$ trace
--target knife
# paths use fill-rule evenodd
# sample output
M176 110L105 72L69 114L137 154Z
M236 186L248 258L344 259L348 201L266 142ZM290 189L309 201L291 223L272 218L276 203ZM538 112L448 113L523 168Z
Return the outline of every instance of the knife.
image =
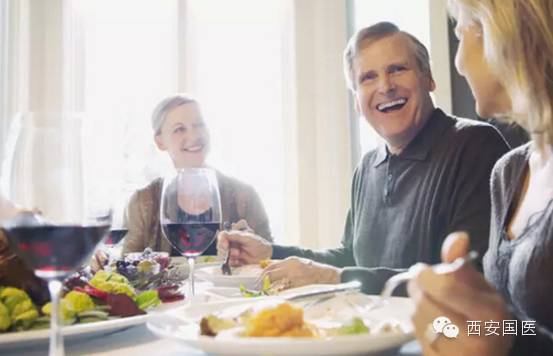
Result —
M325 288L313 291L299 292L288 294L282 295L278 295L278 297L289 301L298 300L311 297L328 295L341 292L350 291L359 291L361 288L361 283L358 281L351 281L345 283L337 284L330 287L325 286Z

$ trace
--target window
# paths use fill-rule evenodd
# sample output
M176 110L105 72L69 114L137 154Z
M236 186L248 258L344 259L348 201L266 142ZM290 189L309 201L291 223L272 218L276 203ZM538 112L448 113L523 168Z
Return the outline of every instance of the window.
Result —
M212 147L208 163L225 173L254 186L260 195L268 212L274 236L283 236L283 149L281 87L282 77L281 68L282 24L279 15L281 1L239 0L235 1L193 0L187 1L81 0L85 16L85 54L84 99L87 118L85 131L88 135L85 150L88 173L105 184L125 188L117 195L120 208L133 191L163 173L170 165L169 159L154 148L150 117L153 108L162 97L178 91L188 91L199 99L211 135ZM185 47L185 56L177 51ZM183 81L179 81L179 73L184 73ZM185 25L185 30L181 33L178 27Z
M169 1L97 0L81 0L85 26L84 75L84 108L86 115L84 131L87 135L84 149L86 174L89 180L111 185L116 193L119 213L128 196L136 189L162 173L168 162L155 150L150 122L150 115L156 103L161 97L177 90L176 73L176 0Z
M282 109L283 49L282 34L281 1L236 0L232 1L204 0L188 1L187 12L190 44L187 50L193 62L186 72L195 75L186 82L202 104L204 116L211 133L212 151L209 161L213 166L254 186L260 195L268 211L274 237L283 236L284 182L284 151Z
M32 107L31 102L47 103L54 110L81 110L85 111L83 154L84 189L95 189L91 185L111 185L120 212L131 192L172 168L169 159L154 147L150 118L153 108L162 97L175 92L188 92L198 97L212 136L212 150L208 163L225 173L251 184L261 196L269 216L274 236L282 243L316 247L333 247L339 243L349 199L348 189L352 167L347 92L343 79L341 54L346 42L346 9L343 0L308 1L298 0L86 0L8 1L19 6L13 22L21 26L21 37L9 40L10 63L17 63L18 71L1 71L24 85L9 92L10 102L16 103L14 111L41 110ZM24 51L12 51L20 46Z

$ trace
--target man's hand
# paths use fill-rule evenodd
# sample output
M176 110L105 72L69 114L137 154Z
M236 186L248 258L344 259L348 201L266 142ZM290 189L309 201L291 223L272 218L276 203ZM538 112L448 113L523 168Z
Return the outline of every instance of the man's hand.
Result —
M340 279L341 269L333 266L312 261L308 259L295 257L289 257L284 260L270 264L264 271L260 279L261 281L267 275L270 279L272 285L280 286L284 289L297 287L312 284L335 284L340 283Z
M231 266L239 266L247 264L256 264L263 260L271 258L273 250L272 249L272 244L259 236L247 231L241 231L233 230L231 231L223 231L219 233L217 245L218 255L222 254L225 255L230 247L230 262Z

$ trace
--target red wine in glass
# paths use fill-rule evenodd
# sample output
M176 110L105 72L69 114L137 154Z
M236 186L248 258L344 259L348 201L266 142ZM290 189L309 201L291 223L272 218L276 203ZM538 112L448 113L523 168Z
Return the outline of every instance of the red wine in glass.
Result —
M81 113L57 111L39 111L18 115L14 120L19 123L18 137L12 150L14 156L9 160L10 174L9 199L18 206L25 210L8 221L3 222L2 226L14 251L32 268L37 276L47 281L52 304L49 355L54 356L64 355L63 337L58 319L60 313L59 304L64 278L87 262L97 246L107 234L112 218L112 207L113 191L109 185L95 179L89 173L90 166L83 163L83 148L86 143L84 132L85 116ZM98 152L98 159L106 158L102 152Z
M103 242L107 245L115 245L117 244L124 238L128 231L128 229L111 229L105 241Z
M164 232L172 246L185 257L196 257L202 254L211 244L214 240L220 227L220 223L172 223L163 225Z
M163 234L173 247L177 251L187 258L189 266L189 296L194 296L194 259L201 254L211 245L215 238L222 222L221 203L219 189L215 171L208 168L181 168L164 178L160 207L160 220Z
M97 245L106 235L110 225L90 226L58 226L54 225L34 226L23 226L8 227L4 229L11 245L19 256L33 269L38 277L43 279L64 278L77 269L89 259Z

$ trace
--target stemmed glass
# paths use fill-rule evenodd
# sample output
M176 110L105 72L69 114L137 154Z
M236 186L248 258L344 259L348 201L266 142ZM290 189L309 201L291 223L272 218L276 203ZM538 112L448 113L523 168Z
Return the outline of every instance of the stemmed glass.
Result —
M207 168L184 168L176 171L164 178L160 209L160 220L163 234L173 247L188 260L189 268L189 293L190 297L194 296L194 272L195 258L203 253L212 243L221 227L222 218L220 196L217 180L214 170Z
M12 151L11 168L10 197L23 211L1 225L14 251L22 258L38 277L47 281L52 304L49 355L64 355L63 341L59 321L59 303L63 280L89 260L95 249L109 231L111 220L111 207L109 203L109 193L101 194L101 187L83 184L85 177L83 173L81 144L82 142L81 117L76 114L35 112L20 117L19 133Z

